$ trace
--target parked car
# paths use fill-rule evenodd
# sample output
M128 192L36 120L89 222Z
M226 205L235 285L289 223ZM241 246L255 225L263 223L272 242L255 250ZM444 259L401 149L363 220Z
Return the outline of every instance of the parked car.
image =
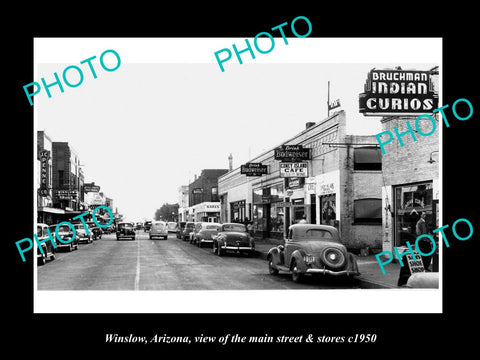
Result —
M74 225L76 233L76 237L77 237L79 243L82 242L89 243L93 242L92 233L91 229L89 229L89 234L87 234L87 232L83 224L81 223L75 223Z
M186 241L186 240L190 239L190 233L194 231L195 222L186 222L186 223L181 235L182 240Z
M144 225L140 222L137 222L136 225L136 230L141 230L143 226Z
M247 253L249 255L253 254L255 250L255 243L253 237L249 234L245 225L240 223L224 223L219 230L217 235L213 237L213 252L220 256L224 255L226 251L230 251Z
M177 229L177 223L175 222L168 222L167 225L168 232L175 233Z
M152 221L145 221L144 224L143 229L144 227L144 232L149 232L152 224Z
M118 224L117 222L116 233L116 239L119 240L123 238L130 238L131 240L135 240L135 233L134 224L130 222L119 222Z
M43 265L47 262L47 257L51 261L55 260L55 255L56 249L52 243L52 241L46 241L42 243L41 242L46 239L49 238L49 234L47 233L48 225L43 223L37 223L37 237L42 246L40 247L37 246L37 265ZM56 245L55 238L53 241ZM54 237L53 233L52 235L53 239Z
M61 225L58 227L57 234L55 233L56 227L59 225L57 224L53 225L50 225L49 228L52 235L55 239L56 245L57 245L57 249L61 249L65 248L69 251L76 250L78 249L78 240L77 236L73 237L73 233L72 228L68 225ZM63 242L59 240L63 240ZM57 236L58 233L58 237Z
M166 223L162 221L153 221L150 229L149 238L152 239L155 237L159 237L164 239L167 240L168 238L168 234L167 223Z
M93 241L94 240L102 239L103 229L98 226L92 221L87 221L89 222L86 222L91 233Z
M177 239L181 239L182 237L182 233L185 227L186 222L180 222L177 224L176 235Z
M221 229L221 224L217 223L209 222L198 223L198 230L194 234L193 244L197 245L197 246L201 248L204 243L213 244L213 237L217 235L219 230ZM197 230L197 225L195 229Z
M192 244L194 240L196 233L200 230L202 222L195 222L193 228L193 229L189 234L189 240L190 244Z
M279 270L291 273L293 282L299 282L305 274L315 274L341 276L352 276L359 275L357 262L354 255L348 252L345 246L341 243L337 229L334 226L310 224L295 224L290 226L284 246L280 245L269 250L267 257L269 273L273 275L278 274Z
M110 225L106 227L101 229L103 234L108 234L112 233L116 231L116 226L113 224Z

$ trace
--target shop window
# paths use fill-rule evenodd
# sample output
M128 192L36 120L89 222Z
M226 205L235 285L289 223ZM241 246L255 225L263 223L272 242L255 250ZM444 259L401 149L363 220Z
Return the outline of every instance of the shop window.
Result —
M361 223L370 224L382 224L382 199L359 199L354 201L354 222L357 224L363 224Z
M381 163L382 155L378 147L362 147L354 149L354 170L382 170L382 161Z

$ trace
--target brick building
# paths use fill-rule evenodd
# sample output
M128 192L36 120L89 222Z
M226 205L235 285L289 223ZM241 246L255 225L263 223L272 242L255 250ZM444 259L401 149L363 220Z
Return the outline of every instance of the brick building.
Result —
M415 227L422 211L426 213L427 231L437 228L439 224L439 208L438 204L440 194L439 171L439 127L438 116L435 117L437 131L428 136L421 136L414 126L416 118L415 116L393 116L382 119L382 130L394 132L394 126L400 134L405 133L401 138L403 145L402 147L397 139L385 146L385 153L382 160L383 164L384 186L382 186L383 229L382 240L383 251L393 251L393 246L404 246L407 240L414 245L416 238ZM423 133L429 133L432 129L432 122L425 117L418 120L418 129ZM408 132L407 122L411 123L412 132Z
M218 192L218 177L228 172L228 169L203 169L199 177L195 176L195 180L188 185L188 202L189 208L188 215L188 220L193 221L218 221L220 206Z
M382 244L382 207L381 190L382 184L381 163L382 157L374 136L355 136L346 134L346 117L344 111L340 111L317 123L308 123L303 131L279 145L300 145L311 150L311 160L307 161L307 177L282 177L280 173L280 161L274 158L275 147L250 160L250 162L267 165L267 174L257 177L248 177L240 172L240 168L236 168L219 178L219 192L221 204L221 222L230 221L239 215L243 215L253 221L254 231L257 238L270 238L283 239L289 226L305 216L309 223L334 225L339 229L342 241L350 249L368 248L381 250Z

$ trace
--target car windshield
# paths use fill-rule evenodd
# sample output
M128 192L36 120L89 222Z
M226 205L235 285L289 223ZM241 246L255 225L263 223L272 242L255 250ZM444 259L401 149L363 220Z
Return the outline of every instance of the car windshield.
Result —
M308 229L305 231L299 231L299 232L295 234L295 239L300 240L312 240L316 239L321 240L327 240L333 239L333 237L332 233L326 230L322 229L318 229L312 228L313 229Z
M245 227L243 224L226 224L222 226L222 231L231 231L246 232L246 228Z
M219 226L217 225L207 225L206 228L208 230L218 230Z
M153 224L152 227L158 229L162 229L166 226L164 224L160 223L156 224Z
M70 232L72 231L70 226L66 225L61 225L63 226L59 226L57 231L58 233L63 232ZM57 226L53 226L49 228L52 234L55 231L56 227Z
M125 228L132 228L132 224L128 223L122 223L118 224L118 226L120 229Z

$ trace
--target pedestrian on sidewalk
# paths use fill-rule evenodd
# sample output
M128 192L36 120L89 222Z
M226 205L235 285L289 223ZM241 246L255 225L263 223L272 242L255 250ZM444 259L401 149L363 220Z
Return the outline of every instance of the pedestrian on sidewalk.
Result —
M253 237L254 236L253 227L253 222L251 221L250 220L247 226L247 230L249 234Z
M307 215L303 215L301 221L300 219L298 223L301 224L305 224L307 223L306 216Z
M428 233L425 219L427 214L423 211L420 215L420 218L416 224L416 233L417 237L424 234ZM419 250L423 253L430 253L432 250L432 245L431 241L425 238L421 238L418 242ZM430 271L429 269L432 257L432 255L426 256L421 255L422 260L425 270L426 271Z

